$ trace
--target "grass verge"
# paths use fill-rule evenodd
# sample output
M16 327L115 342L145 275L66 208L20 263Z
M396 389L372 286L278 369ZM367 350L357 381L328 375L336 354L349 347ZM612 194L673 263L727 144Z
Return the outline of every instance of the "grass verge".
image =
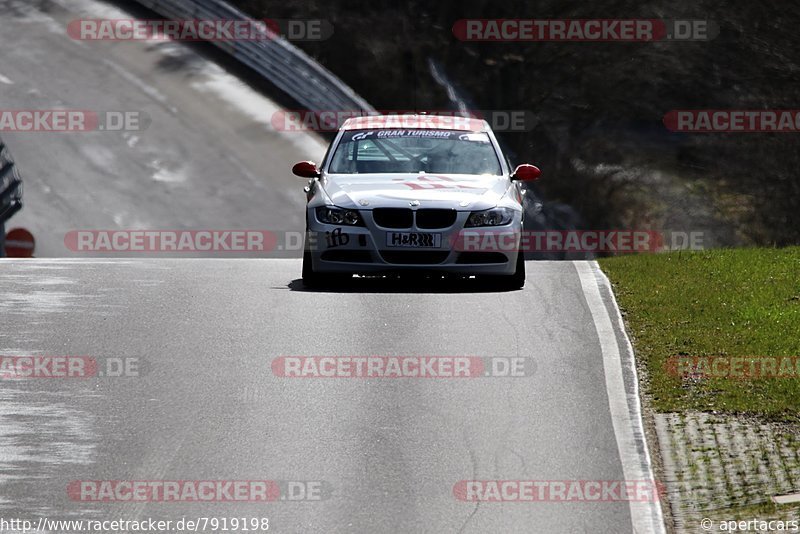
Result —
M692 410L758 414L774 420L800 422L800 267L800 246L780 249L727 249L647 255L622 256L600 260L600 265L612 282L618 302L625 316L638 359L645 363L653 407L662 412ZM725 358L743 357L744 369L761 369L766 356L779 364L778 377L742 377L732 368L724 369ZM720 368L699 374L696 365L718 356L724 357ZM669 365L671 357L693 357L691 373L683 366L679 372Z

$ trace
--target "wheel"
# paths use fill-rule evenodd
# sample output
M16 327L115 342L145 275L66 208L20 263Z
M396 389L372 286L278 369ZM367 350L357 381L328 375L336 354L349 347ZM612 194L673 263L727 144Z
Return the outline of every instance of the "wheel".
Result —
M309 250L305 250L303 255L302 274L303 285L308 288L320 288L331 287L342 284L353 277L351 274L343 273L321 273L314 271L312 263L311 254Z
M511 277L510 285L512 289L520 289L524 286L526 279L526 268L525 264L524 253L520 250L517 255L516 268L515 273Z
M316 274L313 270L312 262L311 258L311 254L309 250L305 250L303 255L302 270L302 278L304 286L309 287L314 287L318 279L317 278Z
M510 275L502 275L488 276L484 278L487 288L502 291L509 291L521 289L525 285L526 275L524 255L522 251L518 251L515 272Z

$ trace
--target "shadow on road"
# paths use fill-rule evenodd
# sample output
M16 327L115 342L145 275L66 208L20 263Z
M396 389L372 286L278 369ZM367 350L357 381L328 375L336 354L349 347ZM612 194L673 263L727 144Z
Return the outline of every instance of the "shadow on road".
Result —
M483 281L475 279L456 278L396 277L356 277L330 286L309 288L304 286L302 279L295 279L288 284L288 288L293 291L323 293L407 293L412 294L485 293L510 292Z

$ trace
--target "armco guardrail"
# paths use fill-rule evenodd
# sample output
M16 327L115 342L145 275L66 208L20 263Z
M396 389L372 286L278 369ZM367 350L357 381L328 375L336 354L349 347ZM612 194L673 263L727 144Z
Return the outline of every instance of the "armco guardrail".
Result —
M266 78L305 108L313 110L375 111L369 104L342 81L299 49L282 38L276 36L268 40L214 41L216 45ZM243 20L252 18L221 0L135 0L168 19L221 20Z
M5 222L18 211L22 208L22 183L21 178L13 160L7 148L0 138L0 233Z

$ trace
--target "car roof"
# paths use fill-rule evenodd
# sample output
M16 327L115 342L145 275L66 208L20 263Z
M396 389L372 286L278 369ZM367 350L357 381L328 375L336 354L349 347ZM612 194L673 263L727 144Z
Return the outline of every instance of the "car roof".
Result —
M487 132L490 128L486 121L481 119L451 115L405 114L398 114L394 115L367 115L348 118L341 127L342 130L383 129L424 129Z

